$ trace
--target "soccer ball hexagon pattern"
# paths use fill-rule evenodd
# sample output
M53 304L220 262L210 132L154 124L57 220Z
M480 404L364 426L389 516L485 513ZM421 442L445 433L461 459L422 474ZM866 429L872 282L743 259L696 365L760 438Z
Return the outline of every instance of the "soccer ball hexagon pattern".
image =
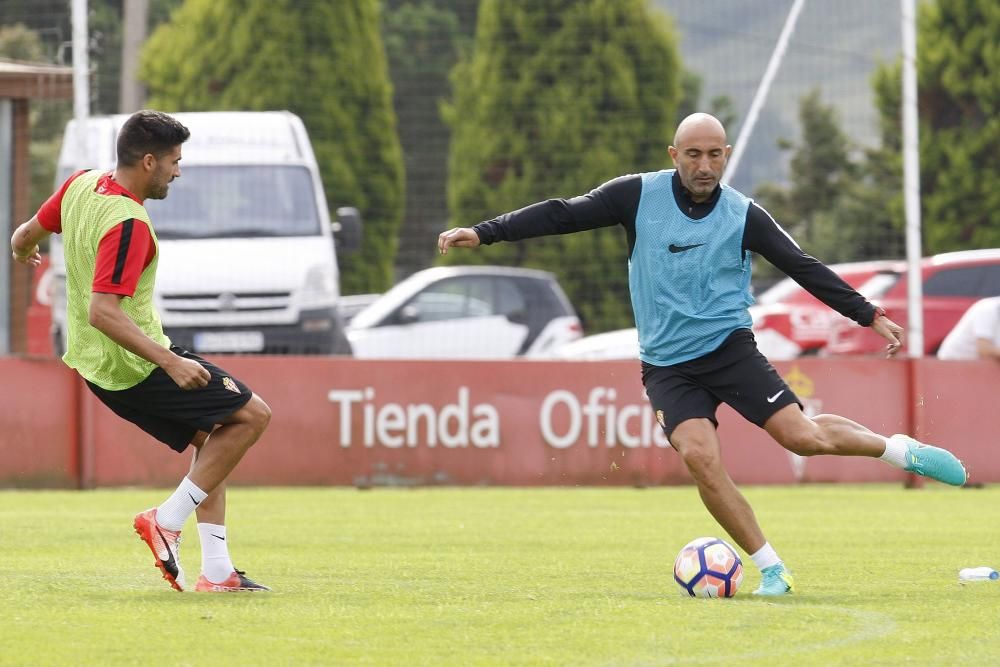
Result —
M723 597L734 597L743 580L743 568L741 559L733 547L722 539L711 537L702 537L691 541L681 549L674 563L674 579L689 596L710 598Z

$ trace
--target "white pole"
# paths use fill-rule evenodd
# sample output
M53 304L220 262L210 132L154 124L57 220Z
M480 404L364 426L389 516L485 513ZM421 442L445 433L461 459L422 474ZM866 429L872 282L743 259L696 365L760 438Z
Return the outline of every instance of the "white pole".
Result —
M922 357L924 350L924 332L922 307L921 232L920 187L916 56L917 49L916 36L916 0L902 0L902 42L903 52L902 75L902 116L903 124L904 204L906 223L906 247L908 266L908 314L907 349L909 357Z
M728 183L736 172L756 123L761 108L768 95L770 87L784 57L787 46L794 31L796 23L806 0L794 0L776 45L761 81L752 100L746 119L742 125L724 175L723 182Z
M77 169L93 165L79 164L85 161L86 147L86 134L85 130L86 120L89 115L89 73L87 0L72 0L71 8L72 38L73 87L74 93L74 118L76 122Z
M12 233L15 226L21 222L13 219L13 198L14 148L15 137L13 132L14 118L14 104L12 99L0 98L0 238L5 239ZM11 334L10 321L13 286L9 284L8 278L11 274L11 254L4 248L0 255L0 356L9 355L11 347Z

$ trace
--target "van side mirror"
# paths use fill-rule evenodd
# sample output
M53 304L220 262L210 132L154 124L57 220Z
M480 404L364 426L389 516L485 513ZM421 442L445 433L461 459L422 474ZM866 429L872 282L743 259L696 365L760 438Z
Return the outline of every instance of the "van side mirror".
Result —
M354 207L339 207L336 211L336 220L331 224L339 249L346 252L356 251L361 245L362 226L361 215L358 209Z

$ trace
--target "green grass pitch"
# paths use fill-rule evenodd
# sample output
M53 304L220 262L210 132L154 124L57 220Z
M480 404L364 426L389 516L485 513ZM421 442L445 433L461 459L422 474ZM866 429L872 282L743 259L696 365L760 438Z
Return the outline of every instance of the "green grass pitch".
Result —
M161 579L146 548L132 532L132 515L163 500L166 490L105 490L81 492L0 491L0 665L626 665L719 664L760 665L1000 665L1000 582L957 583L957 571L964 566L1000 565L1000 489L952 489L930 484L920 491L891 486L750 487L745 490L769 538L794 572L799 590L793 597L769 601L750 596L760 577L747 558L744 584L735 600L702 600L682 597L670 574L674 555L691 538L720 534L692 487L641 489L572 488L348 489L232 488L229 495L229 534L235 563L253 578L276 589L270 594L178 594ZM201 562L194 520L187 524L181 555L192 585Z

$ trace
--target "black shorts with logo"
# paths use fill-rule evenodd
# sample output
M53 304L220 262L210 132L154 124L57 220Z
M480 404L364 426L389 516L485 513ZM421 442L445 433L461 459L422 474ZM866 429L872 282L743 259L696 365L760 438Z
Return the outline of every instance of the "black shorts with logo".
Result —
M665 367L642 363L642 380L651 404L668 439L676 427L683 421L694 418L708 418L718 427L716 412L720 403L727 403L751 423L761 426L780 409L791 404L802 405L792 391L765 357L758 351L752 332L747 329L737 329L714 351L696 359Z
M170 350L179 356L196 361L209 371L211 378L205 387L189 390L181 389L162 368L157 367L145 380L125 390L109 391L87 381L92 392L117 415L134 424L153 437L165 443L174 451L183 452L198 431L210 432L226 418L244 406L252 396L251 389L220 368L196 355L176 346L171 346Z

